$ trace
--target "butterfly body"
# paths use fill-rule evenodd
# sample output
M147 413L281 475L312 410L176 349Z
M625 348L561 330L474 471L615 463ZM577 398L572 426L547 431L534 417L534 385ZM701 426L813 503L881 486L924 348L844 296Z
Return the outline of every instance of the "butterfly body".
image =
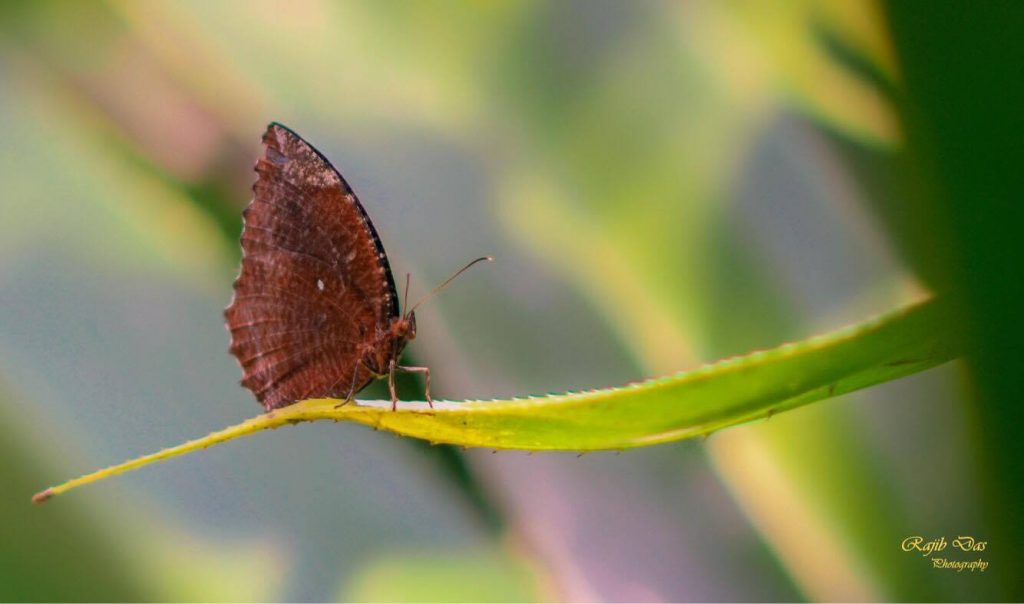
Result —
M379 331L372 338L368 338L360 347L360 356L364 365L377 377L387 377L390 364L397 361L408 342L415 338L415 318L413 314L408 317L393 317L387 328Z

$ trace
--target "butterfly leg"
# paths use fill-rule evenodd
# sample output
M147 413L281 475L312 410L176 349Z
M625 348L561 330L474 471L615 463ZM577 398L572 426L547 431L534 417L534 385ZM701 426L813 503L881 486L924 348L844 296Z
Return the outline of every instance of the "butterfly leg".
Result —
M356 383L358 377L360 366L364 364L364 359L361 358L354 368L350 388L343 401L333 407L336 409L345 405L352 401L355 393Z
M396 411L398 398L397 396L395 380L396 364L394 360L391 360L389 364L388 380L388 384L392 402L392 411Z
M398 366L394 369L396 369L411 373L421 373L424 375L425 383L425 395L429 406L433 410L433 401L430 392L430 371L428 367Z
M358 364L353 373L353 377L351 383L350 388L343 401L335 405L335 409L339 408L351 402L354 394L356 380L358 375Z

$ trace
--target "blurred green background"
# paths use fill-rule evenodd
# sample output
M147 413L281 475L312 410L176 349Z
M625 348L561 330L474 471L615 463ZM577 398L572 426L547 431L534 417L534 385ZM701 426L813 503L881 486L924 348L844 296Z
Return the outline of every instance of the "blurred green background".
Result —
M1021 11L1012 2L968 10L922 3L826 2L112 2L13 2L0 5L0 429L0 600L387 600L545 601L1005 600L1024 597L1015 546L1023 541L1021 451L1020 273L1015 254L1021 208ZM615 454L532 454L431 447L350 425L306 425L250 438L74 493L41 508L28 505L29 495L46 485L234 423L259 411L229 354L222 316L239 260L240 210L249 199L260 134L275 119L307 137L342 170L376 223L397 275L410 272L415 296L473 257L493 253L499 261L465 277L419 312L419 337L406 354L432 369L434 394L443 398L492 397L616 385L811 335L938 292L957 300L970 338L968 360L695 441ZM941 571L899 546L908 535L988 539L986 573ZM402 396L417 399L422 387L410 377Z

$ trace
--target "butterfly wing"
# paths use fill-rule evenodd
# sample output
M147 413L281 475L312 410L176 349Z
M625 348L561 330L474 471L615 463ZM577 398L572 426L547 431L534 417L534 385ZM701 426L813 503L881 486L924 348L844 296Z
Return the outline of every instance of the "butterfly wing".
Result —
M276 123L269 126L263 138L264 155L257 161L253 200L243 212L242 267L234 286L235 294L225 313L232 341L230 349L243 368L242 384L251 390L268 411L310 397L343 396L362 388L373 376L360 361L360 345L369 340L398 313L397 295L387 258L368 216L344 179L322 155L295 133Z

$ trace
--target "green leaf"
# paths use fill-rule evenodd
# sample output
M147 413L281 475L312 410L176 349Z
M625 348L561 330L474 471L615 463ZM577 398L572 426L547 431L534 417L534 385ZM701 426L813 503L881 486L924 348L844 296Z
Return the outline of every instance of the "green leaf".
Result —
M423 402L404 402L393 412L389 401L364 401L344 405L337 399L311 399L274 411L185 444L120 464L46 490L33 497L38 502L83 484L263 430L301 422L323 420L350 421L436 443L502 449L586 451L637 447L710 434L718 430L920 371L952 359L959 355L960 343L948 310L942 300L930 300L807 340L714 363L695 370L617 388L497 401L436 402L432 410Z

